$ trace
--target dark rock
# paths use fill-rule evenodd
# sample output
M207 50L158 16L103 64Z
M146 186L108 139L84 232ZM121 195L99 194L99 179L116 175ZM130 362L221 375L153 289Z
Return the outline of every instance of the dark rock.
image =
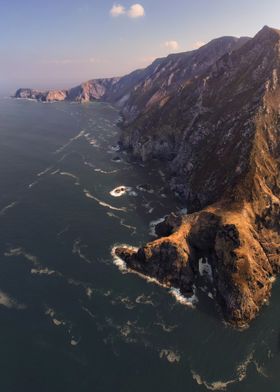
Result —
M173 213L172 213L166 217L165 218L163 222L158 223L155 227L155 232L158 237L165 237L170 235L176 230L179 228L182 222L182 217L177 215Z

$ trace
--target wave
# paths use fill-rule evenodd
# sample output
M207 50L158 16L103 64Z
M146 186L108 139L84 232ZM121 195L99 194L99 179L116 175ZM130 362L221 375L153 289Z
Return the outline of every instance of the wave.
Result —
M85 160L84 161L84 165L88 166L93 169L94 169L95 172L103 174L114 174L118 172L120 170L115 170L107 171L100 168L96 168L96 166L90 162L89 162Z
M22 256L36 266L40 266L40 263L37 257L27 252L22 248L18 247L20 248L12 248L8 251L4 253L4 256L7 257Z
M119 220L121 226L122 226L126 228L132 232L131 236L132 235L135 235L137 230L137 228L135 226L129 225L125 223L125 219L123 218L121 218L113 213L109 212L107 212L107 215L112 218Z
M57 232L57 237L61 237L60 236L68 231L70 227L70 225L67 226L58 233Z
M169 292L175 298L177 302L183 305L190 307L195 308L195 305L199 302L196 293L196 288L197 287L193 286L193 295L189 297L184 296L179 289L172 287Z
M81 338L72 337L70 343L72 346L77 346L79 343L81 339Z
M226 391L228 386L232 384L240 383L241 382L247 377L247 373L248 367L253 360L253 358L254 352L251 352L245 359L245 360L238 365L236 371L236 377L232 379L225 381L221 381L221 380L213 382L208 382L203 379L201 375L192 370L192 374L193 378L197 383L198 385L202 385L208 389L208 390L215 391Z
M120 197L124 195L133 189L131 187L121 186L120 186L116 188L111 191L110 190L110 195L114 197Z
M5 214L7 211L8 210L14 207L18 204L18 201L14 201L16 202L13 202L3 208L0 212L0 216L5 215Z
M145 192L151 194L155 193L154 192L154 189L152 189L151 185L147 184L143 184L141 185L137 185L136 189L137 188L140 191Z
M110 194L111 196L116 197L120 197L126 194L127 194L134 197L138 196L138 195L135 191L134 192L132 187L130 187L122 185L123 186L119 186L111 191Z
M7 308L12 309L16 309L21 310L26 308L26 306L22 304L17 303L17 301L16 301L7 294L0 290L0 305L1 305Z
M152 283L156 284L161 287L167 288L171 288L170 287L158 281L156 278L150 277L139 272L129 268L126 264L124 260L117 256L115 250L120 247L130 249L136 252L139 248L135 247L125 244L117 244L119 245L114 245L111 250L111 254L113 258L113 262L119 269L122 273L131 273L136 275L147 281L148 283Z
M118 208L111 205L107 203L102 201L94 196L86 189L83 190L86 197L94 200L100 205L106 208L108 208L112 210L118 211L127 212L127 209L124 207L122 207Z
M78 255L81 259L90 264L93 262L85 256L82 252L81 240L80 239L76 239L78 240L75 240L73 245L72 252L74 254Z
M97 172L98 172L102 174L114 174L118 172L120 170L116 170L106 171L99 168L95 168L94 171Z
M155 284L163 288L168 289L169 294L170 294L175 298L177 302L181 304L189 307L194 308L196 303L198 303L198 299L196 295L196 288L197 287L193 286L193 295L190 297L186 297L181 293L179 289L170 286L161 282L155 278L151 277L133 269L129 268L123 259L122 259L116 255L116 249L120 247L130 249L137 252L139 248L127 245L128 244L122 244L118 245L114 245L111 250L111 254L113 259L113 263L117 266L122 273L131 273L136 275L143 279L149 283Z
M53 270L49 270L46 266L45 268L32 268L30 272L32 273L30 274L39 275L45 275L49 276L52 275L57 274L57 272Z
M156 226L160 223L164 222L164 221L166 217L166 216L163 217L156 220L151 221L149 225L149 235L155 237L157 237L155 230Z
M51 166L47 168L41 172L36 175L39 177L40 177L47 173L54 168L52 167L54 166Z
M49 276L54 275L59 276L63 276L61 273L53 270L48 269L48 267L43 266L39 259L34 255L31 254L27 252L22 248L18 247L19 248L12 248L8 251L4 253L5 258L6 257L13 257L22 256L33 265L33 268L31 268L30 273L34 275L47 275Z
M155 304L152 299L151 296L147 296L144 294L142 294L138 296L135 301L137 304L141 304L155 306Z
M69 177L75 180L75 185L79 186L80 185L79 178L75 175L71 173L67 172L59 172L60 175Z
M160 327L161 327L161 329L165 332L169 333L176 329L177 327L178 329L178 325L167 325L162 322L157 322L153 325L156 325Z
M59 148L55 151L54 150L54 154L57 154L61 152L70 145L73 141L77 140L85 135L85 131L83 130L81 130L77 135L72 138L66 143Z
M59 326L68 324L67 323L67 322L63 320L62 320L56 316L56 315L55 311L51 308L47 308L45 312L46 315L50 317L54 325Z
M99 148L100 146L95 138L90 137L90 134L88 133L86 134L84 134L84 136L85 138L92 147Z
M59 173L60 171L61 170L58 169L54 170L54 171L49 174L51 175L55 175Z
M181 358L180 354L177 352L173 351L169 349L162 349L159 355L161 359L166 359L168 362L173 363L179 363Z

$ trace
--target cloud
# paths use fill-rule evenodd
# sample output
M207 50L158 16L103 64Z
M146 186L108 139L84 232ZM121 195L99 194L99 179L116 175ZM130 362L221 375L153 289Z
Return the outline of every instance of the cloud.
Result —
M117 17L126 13L125 7L119 4L116 4L111 8L110 13L112 17Z
M131 5L129 9L127 11L126 9L123 5L119 4L116 4L111 8L110 13L112 17L118 17L122 15L125 15L130 18L134 19L139 18L145 16L145 10L143 6L141 4L137 3L132 5Z
M198 49L206 44L204 41L197 41L193 44L192 48L194 49Z
M164 47L171 51L175 51L179 49L179 43L175 40L168 40L170 41L166 41L163 45L163 47Z
M132 5L128 11L127 10L127 15L131 18L137 18L145 16L145 12L144 7L140 4L137 3L137 4Z

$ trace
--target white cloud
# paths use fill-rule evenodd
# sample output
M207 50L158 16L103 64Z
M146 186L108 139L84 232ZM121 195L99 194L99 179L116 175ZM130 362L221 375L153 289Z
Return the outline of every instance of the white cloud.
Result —
M162 45L166 48L171 51L175 51L179 49L179 43L175 40L170 40L168 41L167 41Z
M137 18L145 16L145 12L144 7L140 4L137 3L137 4L132 5L128 11L127 10L127 15L131 18Z
M116 4L111 8L110 13L112 17L117 17L126 13L125 7L119 4Z
M118 17L122 15L125 15L133 19L145 16L145 12L144 8L141 4L137 3L132 5L131 6L127 11L126 9L123 5L119 4L116 4L111 8L110 13L112 17Z
M192 48L194 49L198 49L206 44L204 41L197 41L193 44Z

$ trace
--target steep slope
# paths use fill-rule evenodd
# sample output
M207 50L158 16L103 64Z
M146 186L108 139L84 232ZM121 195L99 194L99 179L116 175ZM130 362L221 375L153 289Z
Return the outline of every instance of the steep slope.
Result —
M97 100L105 100L106 95L113 86L119 82L119 78L111 78L107 79L96 79L88 81L82 84L70 89L67 94L67 99L71 101L83 102L87 102Z
M158 232L165 235L135 252L121 247L115 252L125 260L129 267L155 278L166 285L178 287L185 294L192 293L194 285L208 288L221 307L225 319L237 327L244 327L255 317L261 307L269 298L273 279L280 269L280 171L280 31L265 27L252 39L236 50L221 57L206 73L187 82L180 91L161 107L157 106L142 114L124 131L123 142L138 158L164 157L160 146L164 144L173 173L172 186L187 202L191 214L179 219L167 219Z
M142 81L134 87L124 106L123 110L127 123L134 119L139 115L149 111L153 106L158 107L162 107L169 100L172 95L177 94L189 80L200 75L219 58L226 53L229 53L241 46L251 38L222 37L213 40L199 49L188 52L168 55L166 58L157 59L145 70L145 74Z

